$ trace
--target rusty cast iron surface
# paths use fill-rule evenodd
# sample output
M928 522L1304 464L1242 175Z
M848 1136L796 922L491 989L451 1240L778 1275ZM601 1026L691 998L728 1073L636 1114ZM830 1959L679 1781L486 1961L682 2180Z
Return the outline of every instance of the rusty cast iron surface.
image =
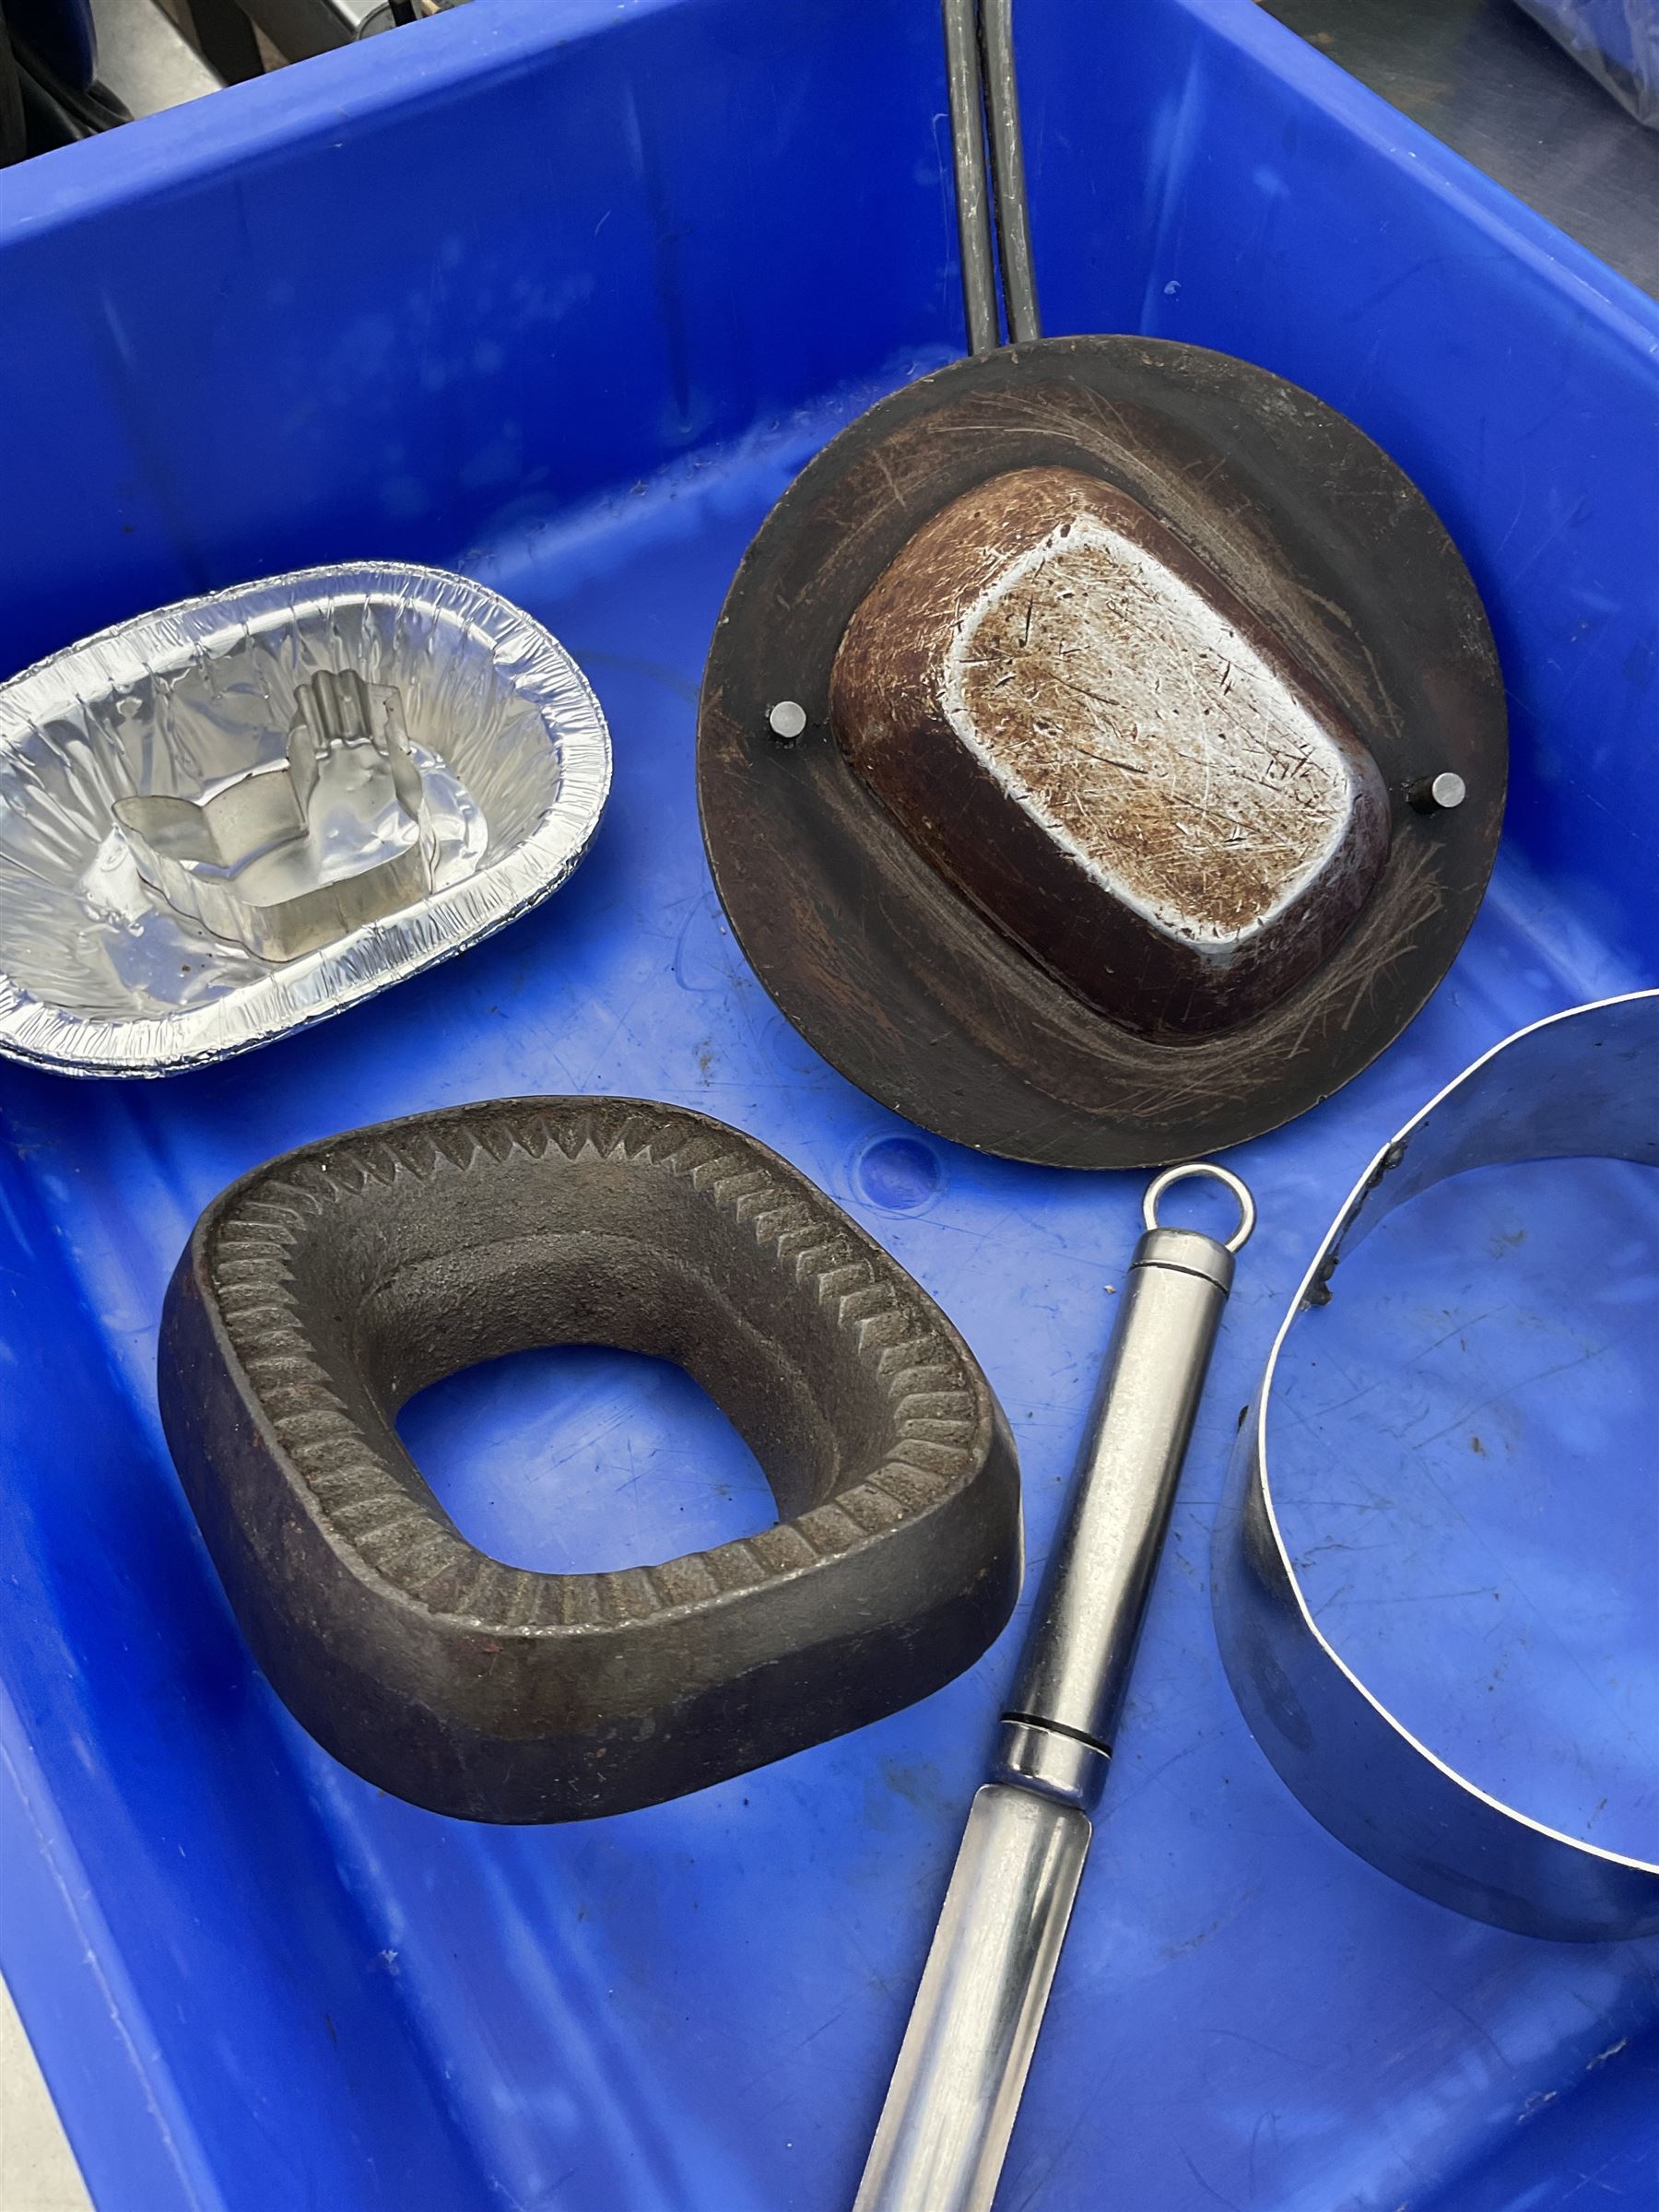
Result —
M334 1755L381 1788L441 1812L490 1821L548 1821L622 1811L709 1784L882 1716L936 1688L978 1658L1008 1618L1021 1578L1018 1481L1014 1446L988 1383L965 1345L921 1288L804 1177L755 1140L700 1113L632 1100L512 1100L418 1116L308 1147L257 1170L208 1206L180 1262L166 1300L158 1376L163 1422L182 1480L254 1656L295 1715ZM450 1523L395 1434L396 1409L419 1389L461 1367L535 1345L607 1343L675 1360L708 1390L752 1447L779 1503L777 1526L700 1553L600 1574L539 1573L487 1557Z

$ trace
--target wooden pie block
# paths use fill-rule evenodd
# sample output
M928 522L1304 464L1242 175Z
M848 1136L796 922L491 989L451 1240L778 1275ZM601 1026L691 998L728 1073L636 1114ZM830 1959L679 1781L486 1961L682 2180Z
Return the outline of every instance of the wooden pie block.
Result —
M954 500L916 533L869 591L845 630L832 670L830 720L845 757L918 852L1034 959L1089 1006L1139 1034L1173 1040L1226 1030L1281 999L1327 958L1363 906L1388 857L1391 807L1372 754L1265 626L1145 506L1113 485L1075 469L1034 466L1000 475Z

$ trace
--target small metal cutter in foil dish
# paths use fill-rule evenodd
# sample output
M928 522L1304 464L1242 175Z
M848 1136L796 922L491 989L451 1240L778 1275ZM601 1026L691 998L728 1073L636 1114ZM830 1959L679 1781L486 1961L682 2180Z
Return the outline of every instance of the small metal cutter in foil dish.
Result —
M603 714L579 667L543 628L494 593L458 575L390 563L321 569L265 580L132 619L58 653L0 687L0 1052L67 1072L155 1075L223 1057L335 1011L456 951L538 902L571 873L594 833L608 792L611 750Z

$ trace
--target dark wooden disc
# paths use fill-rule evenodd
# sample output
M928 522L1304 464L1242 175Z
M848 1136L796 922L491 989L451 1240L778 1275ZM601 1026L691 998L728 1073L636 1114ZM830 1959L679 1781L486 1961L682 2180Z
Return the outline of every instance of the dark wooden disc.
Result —
M712 643L700 707L698 773L702 829L718 891L747 958L788 1018L852 1082L927 1129L983 1150L1043 1163L1098 1168L1154 1166L1233 1146L1289 1120L1349 1081L1399 1034L1443 977L1481 902L1500 833L1508 764L1504 695L1491 634L1471 577L1435 513L1404 473L1354 425L1306 392L1237 359L1167 341L1110 336L1051 339L957 363L888 397L853 423L804 470L760 528L732 585ZM1028 958L918 855L848 765L829 727L830 665L853 609L916 527L967 489L1003 471L1048 465L1083 469L1118 485L1153 511L1317 676L1376 758L1394 806L1389 859L1362 912L1320 971L1266 1011L1218 1035L1178 1043L1152 1041L1088 1008ZM1407 787L1443 770L1464 778L1465 804L1444 814L1413 812ZM772 735L770 709L787 700L806 710L806 731L792 743Z

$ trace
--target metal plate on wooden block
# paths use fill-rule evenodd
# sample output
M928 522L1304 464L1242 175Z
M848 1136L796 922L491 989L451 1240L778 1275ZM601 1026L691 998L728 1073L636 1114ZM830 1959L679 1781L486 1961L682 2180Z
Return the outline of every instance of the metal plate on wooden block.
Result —
M860 1087L934 1130L981 1148L1055 1164L1132 1167L1220 1148L1285 1122L1350 1079L1402 1030L1441 978L1481 901L1502 820L1507 754L1502 687L1484 610L1462 560L1422 494L1369 439L1317 399L1265 371L1203 349L1131 336L1048 340L955 364L872 408L817 458L781 500L747 555L714 634L700 708L699 776L705 839L722 900L761 980L807 1039ZM1413 802L1442 774L1463 779L1456 808Z

